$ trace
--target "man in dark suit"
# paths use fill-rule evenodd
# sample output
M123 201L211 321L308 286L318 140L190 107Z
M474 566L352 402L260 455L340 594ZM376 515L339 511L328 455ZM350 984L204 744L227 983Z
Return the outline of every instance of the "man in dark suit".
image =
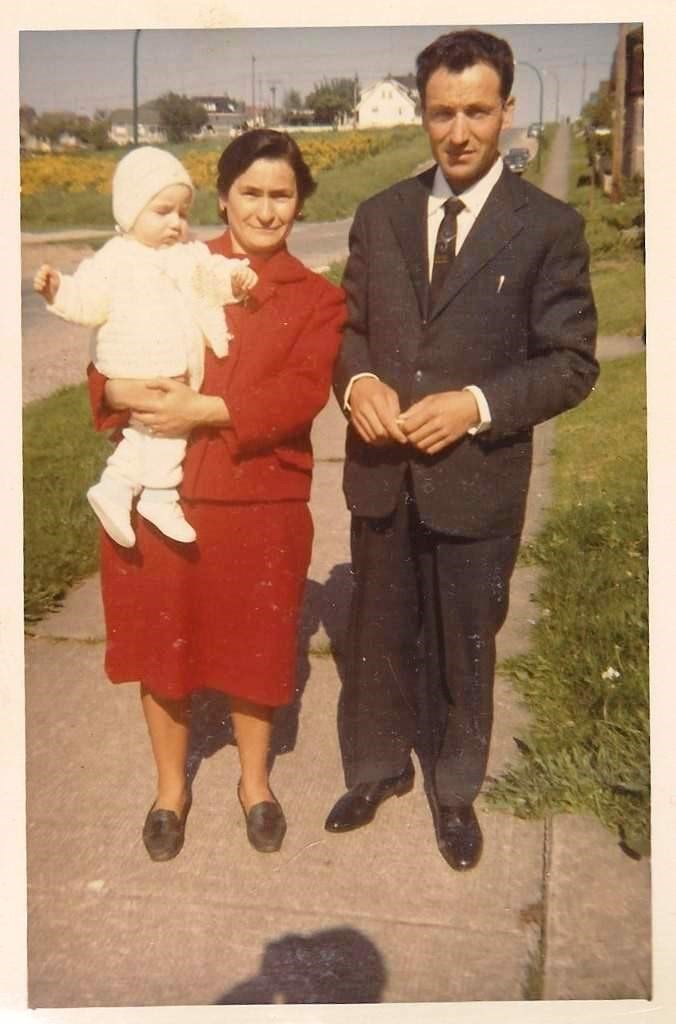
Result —
M508 171L498 153L500 132L511 123L514 58L507 42L472 29L443 35L418 55L417 74L424 121L437 166L371 198L356 210L344 282L350 315L334 378L335 390L349 417L344 487L352 518L352 553L355 582L338 724L347 790L327 816L326 830L339 833L369 823L383 799L409 791L413 783L412 748L419 754L441 854L456 871L474 867L482 852L482 834L473 806L485 775L492 721L495 638L507 614L509 584L519 546L531 466L533 426L579 403L590 392L599 370L594 357L596 323L582 219L575 211Z

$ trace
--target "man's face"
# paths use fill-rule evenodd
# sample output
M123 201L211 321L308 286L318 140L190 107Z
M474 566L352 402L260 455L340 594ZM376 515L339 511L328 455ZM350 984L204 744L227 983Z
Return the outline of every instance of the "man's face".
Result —
M455 74L442 67L432 73L426 85L423 119L423 125L428 135L434 157L454 192L461 192L479 180L491 167L497 158L500 132L511 124L514 100L503 101L500 94L500 80L497 72L487 64L478 63Z

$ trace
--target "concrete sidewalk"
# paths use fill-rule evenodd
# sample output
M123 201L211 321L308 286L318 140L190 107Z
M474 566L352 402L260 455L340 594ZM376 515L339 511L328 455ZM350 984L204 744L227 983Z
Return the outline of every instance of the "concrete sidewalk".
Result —
M335 724L340 675L328 641L340 651L349 594L348 519L340 491L344 422L333 401L319 418L314 431L317 463L312 503L317 535L305 610L297 705L278 721L274 786L289 819L289 832L279 855L259 855L249 847L236 797L237 761L223 701L213 697L197 700L192 758L195 795L184 850L175 861L154 865L146 855L139 833L153 794L153 766L135 686L111 687L102 674L103 626L97 578L70 593L63 610L42 621L27 640L27 702L30 1003L41 1007L297 1002L449 1002L478 1000L642 998L650 991L649 863L631 861L595 820L573 817L528 822L479 806L486 851L475 872L455 875L440 857L419 777L411 795L383 805L373 826L338 838L324 833L323 818L343 786ZM525 649L536 611L530 599L537 581L533 568L519 567L515 573L510 614L498 641L500 658ZM513 737L519 735L526 716L505 679L497 678L496 725L489 768L492 777L516 754ZM526 537L538 528L547 505L551 426L539 427Z

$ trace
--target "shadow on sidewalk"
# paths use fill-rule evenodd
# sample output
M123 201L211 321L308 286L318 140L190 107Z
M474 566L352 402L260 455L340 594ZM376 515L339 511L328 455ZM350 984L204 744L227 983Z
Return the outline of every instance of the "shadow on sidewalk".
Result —
M316 932L307 936L293 933L267 945L258 974L231 989L216 1001L216 1005L366 1003L380 1002L387 976L382 956L371 940L355 929L347 927Z
M341 647L348 613L352 582L351 570L348 563L334 565L324 585L312 579L307 581L299 631L298 654L295 695L292 704L279 709L275 717L271 749L271 763L278 755L290 752L295 748L303 697L311 671L311 655L336 657L334 652ZM197 774L202 760L212 756L225 746L235 744L227 696L212 690L205 690L193 696L191 741L188 762L188 777L192 784ZM322 625L328 639L325 651L322 647L311 652L311 641Z

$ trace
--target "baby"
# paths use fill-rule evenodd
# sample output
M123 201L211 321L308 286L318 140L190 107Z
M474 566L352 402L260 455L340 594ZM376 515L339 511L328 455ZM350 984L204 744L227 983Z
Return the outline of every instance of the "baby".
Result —
M84 260L72 276L62 275L45 263L34 278L34 289L44 297L51 312L71 322L98 327L91 361L107 377L136 379L166 377L182 379L198 391L203 381L205 343L220 357L227 355L229 337L222 305L244 299L257 282L257 276L245 260L213 255L202 242L187 242L187 216L195 188L184 166L168 152L149 146L133 150L118 163L113 178L113 212L119 233L91 258ZM147 429L132 420L106 465L99 482L90 488L86 497L107 533L120 545L131 548L136 541L131 522L132 500L140 495L136 511L174 541L193 542L196 534L182 513L177 488L180 483L187 439L154 437Z

